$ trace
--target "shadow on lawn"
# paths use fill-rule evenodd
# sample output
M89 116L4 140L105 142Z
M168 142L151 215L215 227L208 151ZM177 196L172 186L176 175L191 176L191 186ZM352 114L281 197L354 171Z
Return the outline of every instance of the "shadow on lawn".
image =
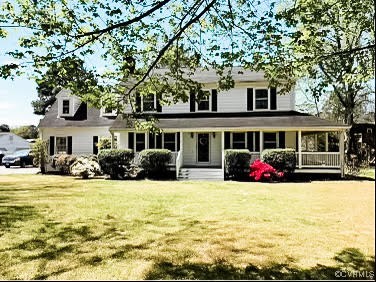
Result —
M263 280L265 279L272 280L276 279L281 280L304 280L309 279L313 280L344 279L362 279L373 280L374 270L374 257L367 257L357 249L349 248L342 251L335 256L336 266L317 265L308 269L299 268L286 264L281 264L273 263L263 267L258 267L251 264L244 268L234 266L224 261L222 261L212 264L191 263L175 264L167 261L163 261L155 264L152 270L146 275L145 279L150 280L157 280L161 279L176 280L184 279L195 280L255 280Z

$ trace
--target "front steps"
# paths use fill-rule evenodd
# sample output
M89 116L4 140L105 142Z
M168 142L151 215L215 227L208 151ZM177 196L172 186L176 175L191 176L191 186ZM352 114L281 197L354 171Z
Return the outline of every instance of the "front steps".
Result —
M224 177L223 172L221 168L206 168L202 167L204 168L181 168L179 172L178 180L202 180L215 181L219 181L224 180Z

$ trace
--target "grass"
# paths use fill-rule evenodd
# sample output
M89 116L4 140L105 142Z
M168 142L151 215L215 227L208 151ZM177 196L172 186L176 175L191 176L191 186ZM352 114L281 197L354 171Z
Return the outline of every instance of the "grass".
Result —
M334 271L344 267L355 270L374 270L375 198L374 181L337 181L277 184L224 182L113 181L99 179L91 180L78 180L70 177L31 175L0 176L0 279L106 280L143 279L306 279L336 279Z
M362 169L359 176L361 177L365 177L370 178L375 180L375 167L368 167L370 168Z

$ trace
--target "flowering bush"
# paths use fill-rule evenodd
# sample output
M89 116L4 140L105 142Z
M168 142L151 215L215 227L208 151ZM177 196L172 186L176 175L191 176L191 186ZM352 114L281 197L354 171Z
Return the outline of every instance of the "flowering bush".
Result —
M74 176L79 176L85 179L91 178L97 175L100 175L100 167L98 161L95 157L85 156L79 156L81 157L77 157L73 164L70 167L71 174Z
M262 160L256 159L250 166L250 173L249 175L253 181L263 181L278 180L284 177L284 173L280 171L278 171L270 165L261 161Z

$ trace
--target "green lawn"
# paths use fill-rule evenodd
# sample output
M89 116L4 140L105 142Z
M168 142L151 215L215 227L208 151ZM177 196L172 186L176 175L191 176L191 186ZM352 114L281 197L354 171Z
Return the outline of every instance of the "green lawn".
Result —
M335 270L345 266L358 270L374 270L371 262L375 253L375 198L374 181L340 181L270 184L226 182L197 182L80 180L69 177L32 175L0 176L0 279L78 279L82 280L99 279L103 280L124 279L185 279L330 278L335 279Z

